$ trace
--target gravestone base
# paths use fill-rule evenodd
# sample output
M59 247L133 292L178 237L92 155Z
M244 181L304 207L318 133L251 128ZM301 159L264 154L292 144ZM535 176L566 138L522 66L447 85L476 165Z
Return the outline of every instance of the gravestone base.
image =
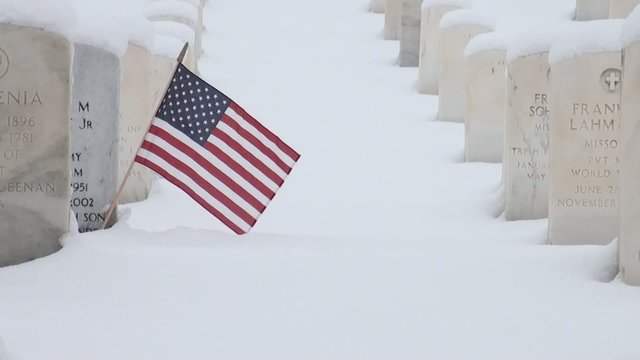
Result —
M401 23L402 28L400 42L399 65L402 67L417 67L419 60L420 33L421 11L421 0L403 0L402 8Z
M0 266L14 265L52 254L61 248L60 238L69 231L70 197L70 137L71 67L73 50L69 41L61 36L33 28L4 24L0 24L0 76L3 86L3 118L0 122Z
M100 230L117 190L118 156L117 140L119 132L120 60L117 56L98 48L89 45L75 44L75 50L73 68L74 79L71 123L72 133L71 147L72 183L73 196L70 200L80 232ZM107 226L111 226L116 220L116 216L112 216Z
M438 95L438 87L440 66L439 61L438 47L439 28L440 20L447 12L458 9L458 7L443 5L438 5L422 9L420 37L418 84L418 92L431 95Z
M476 25L462 25L439 30L438 47L438 52L440 57L439 88L439 112L438 117L440 121L464 123L466 112L467 99L466 94L467 89L465 72L466 66L466 60L463 55L465 49L470 39L477 35L490 31L488 28Z
M618 158L620 115L620 80L621 56L619 52L607 52L580 56L551 65L551 125L549 161L550 172L549 193L549 243L562 245L607 244L618 236Z
M549 85L550 67L548 59L548 51L516 59L507 65L507 92L505 150L503 166L505 189L505 217L507 221L520 220L528 220L546 218L548 214L548 184L549 174L548 159L550 120L549 99Z
M493 50L481 52L467 57L467 103L465 121L465 162L483 162L498 163L502 162L504 146L505 110L506 95L505 74L505 67L506 50Z
M609 18L609 4L610 0L576 0L576 20L581 21L585 21L605 19Z
M386 0L385 5L385 21L383 35L385 40L398 40L400 36L401 28L402 6L403 0Z

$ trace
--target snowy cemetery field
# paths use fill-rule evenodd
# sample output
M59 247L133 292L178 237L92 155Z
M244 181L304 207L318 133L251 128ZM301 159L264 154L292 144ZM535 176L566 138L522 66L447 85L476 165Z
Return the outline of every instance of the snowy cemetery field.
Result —
M501 165L464 162L464 124L437 122L438 97L416 93L417 68L397 68L398 42L382 40L383 15L370 13L368 0L328 0L315 4L298 0L211 0L205 9L204 54L199 63L200 74L244 106L303 155L289 179L249 236L234 236L184 194L164 180L156 180L148 200L120 207L120 221L110 230L64 236L61 252L24 264L0 269L0 360L324 359L589 360L640 358L635 327L640 320L640 291L617 280L617 243L606 246L548 246L546 220L506 222L502 214Z

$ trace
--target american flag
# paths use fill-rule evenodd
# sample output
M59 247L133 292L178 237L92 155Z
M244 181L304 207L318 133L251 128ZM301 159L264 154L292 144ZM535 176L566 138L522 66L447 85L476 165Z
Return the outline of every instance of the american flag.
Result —
M167 92L144 139L135 161L153 170L180 188L237 234L245 234L251 229L284 182L300 155L257 121L233 101L180 64L176 70Z

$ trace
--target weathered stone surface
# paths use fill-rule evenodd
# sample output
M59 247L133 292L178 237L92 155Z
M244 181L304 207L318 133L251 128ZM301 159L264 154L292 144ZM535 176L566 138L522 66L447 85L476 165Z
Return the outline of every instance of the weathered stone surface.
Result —
M151 102L152 98L151 85L151 54L149 50L135 45L130 44L128 48L122 63L122 77L120 91L120 109L121 114L118 144L119 144L119 168L118 184L122 181L127 170L135 157L138 148L150 121L153 112ZM120 203L128 203L140 201L146 199L150 190L152 177L152 172L139 164L135 164L131 175L127 182L120 199Z
M640 0L611 0L609 10L609 18L614 19L622 19L626 18L637 5L640 4Z
M385 11L385 0L371 0L370 5L370 11L376 13L384 13Z
M403 0L402 7L401 24L402 28L400 36L400 42L399 65L403 67L417 67L419 60L420 34L421 12L421 6L422 0Z
M608 244L618 235L618 156L620 115L621 57L620 52L606 52L578 56L551 65L551 111L549 165L551 170L549 185L549 241L553 244Z
M440 18L449 11L459 9L458 7L441 5L432 6L422 10L420 37L419 62L418 85L418 92L437 96L438 92L438 87L440 66L439 59L439 48L438 43Z
M488 28L476 25L461 25L439 30L438 49L440 58L439 87L439 120L443 121L463 123L466 112L467 99L466 94L467 89L466 82L466 60L463 55L464 49L471 38L482 33L490 31Z
M385 5L385 21L383 35L385 39L390 40L397 40L400 38L401 26L402 8L402 4L403 0L386 0Z
M492 50L476 53L467 58L466 76L467 92L467 101L465 121L465 162L487 162L498 163L502 161L504 146L505 113L506 93L506 67L505 62L506 50Z
M157 55L154 55L152 61L152 75L151 79L152 99L152 104L159 104L163 97L167 86L173 75L173 73L176 67L176 59L172 59Z
M120 58L104 50L87 45L75 44L75 50L73 66L73 88L71 126L72 131L71 150L71 170L73 195L71 199L71 205L81 232L97 230L101 228L110 205L116 193L118 168L118 154L117 139L119 134ZM110 226L117 217L112 216Z
M626 46L624 50L624 61L622 94L621 99L620 148L619 152L620 162L619 197L619 238L620 270L623 281L633 285L640 285L640 135L640 84L637 80L640 75L640 42L635 42Z
M607 19L609 16L609 4L610 0L576 0L576 20L581 21L595 20L602 19Z
M0 28L0 79L3 85L0 91L0 104L2 115L0 122L0 266L16 264L51 254L60 248L59 238L68 232L71 194L69 177L70 163L69 149L72 47L67 39L38 29L2 24Z
M549 99L550 66L547 52L527 56L511 61L507 66L507 92L505 150L503 165L505 189L505 217L507 221L538 219L548 217L548 181L549 175L548 159L550 120Z

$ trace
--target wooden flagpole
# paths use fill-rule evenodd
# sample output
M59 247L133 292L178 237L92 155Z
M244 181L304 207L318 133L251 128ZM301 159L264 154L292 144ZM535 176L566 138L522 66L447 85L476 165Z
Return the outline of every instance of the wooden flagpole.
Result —
M136 151L136 157L144 142L144 139L151 128L154 118L160 107L176 73L179 65L183 62L185 56L189 45L188 41L184 45L177 59L176 67L175 67L170 80L168 82L163 93L163 97L159 100L154 112L152 114L147 129L144 134ZM119 199L123 191L125 185L132 172L133 167L136 163L134 158L131 162L127 171L115 195L108 212L102 225L101 230L105 229L118 204Z

